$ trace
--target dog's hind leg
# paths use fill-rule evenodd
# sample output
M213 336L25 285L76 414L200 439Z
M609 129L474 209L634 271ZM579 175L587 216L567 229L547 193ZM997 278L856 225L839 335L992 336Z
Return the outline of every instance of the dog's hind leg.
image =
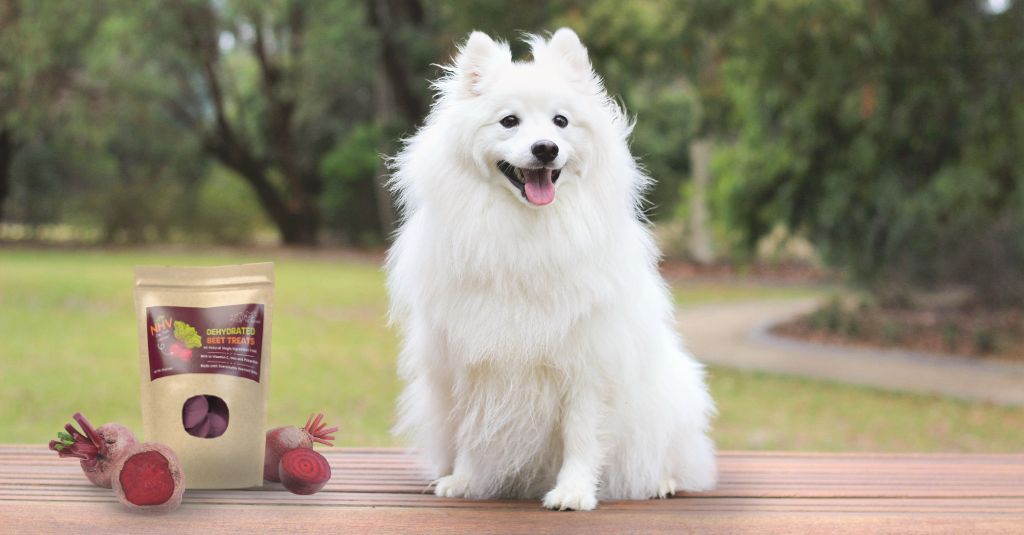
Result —
M675 365L674 383L680 387L673 399L678 404L675 410L675 428L671 450L673 454L671 473L666 475L665 480L674 480L678 490L693 491L713 490L717 482L717 468L714 443L708 435L710 418L715 412L714 404L704 384L704 373L700 365L690 359L678 359L673 361Z
M710 490L716 487L717 479L717 470L714 447L712 441L703 433L694 432L682 437L680 446L680 455L674 477L667 477L666 480L677 483L677 489L694 492Z
M424 329L412 332L408 339L400 357L402 377L408 382L399 400L399 418L395 431L409 438L412 446L418 449L430 477L437 477L450 474L454 464L455 448L454 441L455 431L452 416L453 403L451 378L443 372L444 368L438 361L444 358L444 348L439 338Z

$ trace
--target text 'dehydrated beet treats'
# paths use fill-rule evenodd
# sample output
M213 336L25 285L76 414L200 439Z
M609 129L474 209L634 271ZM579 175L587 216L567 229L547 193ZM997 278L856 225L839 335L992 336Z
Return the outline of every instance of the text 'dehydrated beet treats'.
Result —
M176 452L190 489L243 488L261 485L263 474L273 295L273 263L215 267L136 267L135 296L139 330L140 362L144 439L165 444Z

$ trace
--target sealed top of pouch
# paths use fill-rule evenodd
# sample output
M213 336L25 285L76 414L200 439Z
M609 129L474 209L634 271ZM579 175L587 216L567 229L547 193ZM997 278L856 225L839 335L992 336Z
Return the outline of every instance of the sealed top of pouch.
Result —
M180 288L212 287L274 284L273 262L234 265L185 267L163 266L135 266L135 286L161 287L169 289Z
M260 485L262 481L270 360L270 342L273 296L273 263L207 267L140 266L135 269L135 295L139 340L139 362L145 439L171 446L182 462L187 488L242 488Z

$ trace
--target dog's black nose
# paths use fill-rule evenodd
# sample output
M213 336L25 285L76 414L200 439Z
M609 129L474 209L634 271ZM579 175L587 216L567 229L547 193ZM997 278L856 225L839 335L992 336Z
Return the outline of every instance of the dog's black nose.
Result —
M539 161L546 163L550 163L557 157L559 150L557 145L553 142L549 140L542 140L534 143L531 148L532 153Z

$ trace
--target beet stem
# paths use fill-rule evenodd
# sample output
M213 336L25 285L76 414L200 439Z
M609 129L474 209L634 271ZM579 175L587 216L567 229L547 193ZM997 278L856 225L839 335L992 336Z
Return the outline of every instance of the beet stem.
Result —
M81 435L82 440L77 440L71 444L51 440L49 444L50 449L57 452L60 457L72 457L90 461L97 459L97 449Z
M323 417L323 413L318 413L313 421L311 425L308 421L305 430L311 434L316 434L316 428L321 422Z
M89 460L86 454L76 450L62 442L51 440L49 444L49 449L58 452L59 456L64 457L73 457L85 460Z
M107 448L104 440L99 436L85 417L80 412L76 412L73 417L75 421L79 423L83 431L96 448L99 454L105 457L107 453Z
M75 428L69 423L65 425L65 429L72 437L75 442L83 441L87 442L91 442L87 437L83 435Z
M63 458L70 457L78 458L87 461L94 461L98 457L100 450L89 438L81 433L70 424L65 424L66 435L62 436L58 433L59 442L51 440L49 444L49 449L57 452L59 456Z

